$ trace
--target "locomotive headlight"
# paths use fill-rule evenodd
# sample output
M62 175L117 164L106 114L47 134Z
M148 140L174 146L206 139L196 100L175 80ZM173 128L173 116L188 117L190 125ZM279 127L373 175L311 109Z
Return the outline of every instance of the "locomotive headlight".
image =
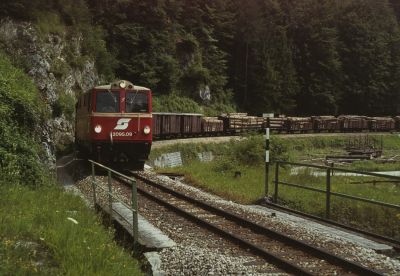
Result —
M120 88L125 88L126 86L126 82L125 81L121 81L119 84Z
M143 130L144 134L148 135L149 134L151 130L149 126L145 126Z
M94 129L95 132L99 134L102 130L102 129L101 125L96 125Z

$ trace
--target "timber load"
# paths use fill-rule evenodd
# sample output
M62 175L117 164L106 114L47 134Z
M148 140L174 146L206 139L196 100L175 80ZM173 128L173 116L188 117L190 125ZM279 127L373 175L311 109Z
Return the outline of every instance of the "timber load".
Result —
M258 130L262 129L264 122L264 118L252 116L248 116L248 114L246 113L229 113L227 114L223 114L218 118L223 121L224 129L230 132L240 132L245 130L246 131L254 129L254 130Z
M286 131L287 123L287 118L285 117L268 117L264 118L264 128L270 127L269 128L272 130L280 132L282 131Z

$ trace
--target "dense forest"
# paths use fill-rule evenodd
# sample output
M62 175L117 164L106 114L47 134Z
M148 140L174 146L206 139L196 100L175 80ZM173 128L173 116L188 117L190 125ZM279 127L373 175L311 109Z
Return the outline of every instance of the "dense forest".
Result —
M68 27L75 26L84 33L87 44L87 54L96 58L99 71L107 78L123 78L152 88L156 95L168 101L184 97L190 98L201 105L219 111L235 108L255 114L270 112L301 115L318 114L341 114L390 115L399 114L400 93L400 1L396 0L185 0L80 0L76 1L48 0L17 0L0 2L0 16L23 20L37 21L39 27L50 18ZM99 41L104 42L105 48L99 47Z

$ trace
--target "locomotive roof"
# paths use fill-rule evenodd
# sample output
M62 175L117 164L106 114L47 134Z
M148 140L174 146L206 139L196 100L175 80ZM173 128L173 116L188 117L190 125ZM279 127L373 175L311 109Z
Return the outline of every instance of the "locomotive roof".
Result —
M94 87L94 89L101 90L108 90L124 88L128 90L143 91L150 91L150 89L145 87L139 86L134 85L132 82L125 80L116 80L111 83L106 85L102 85Z
M145 87L133 85L133 88L129 89L130 90L137 90L142 91L146 90L147 91L151 89ZM104 89L111 90L111 84L107 84L109 85L103 85L94 87L94 89Z

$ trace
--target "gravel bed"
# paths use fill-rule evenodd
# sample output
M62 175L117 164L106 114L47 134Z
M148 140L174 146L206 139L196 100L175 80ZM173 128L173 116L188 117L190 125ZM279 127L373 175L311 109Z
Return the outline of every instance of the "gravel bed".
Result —
M180 181L173 180L168 177L158 175L150 170L139 173L143 176L151 179L182 192L214 205L236 213L243 217L278 231L283 232L290 236L313 244L314 245L328 250L347 259L360 263L374 269L381 270L390 275L400 275L400 261L375 252L371 249L368 249L361 246L342 239L341 237L320 230L306 224L301 224L281 218L278 216L273 216L271 211L239 204L225 200L217 196L204 192L199 189L189 185L185 184Z
M139 195L138 199L139 207L139 213L160 229L177 243L177 246L170 248L162 249L159 253L162 263L160 269L162 275L287 275L272 265L267 263L263 259L248 252L215 234L199 227L195 224L158 205L144 197ZM91 177L87 177L77 183L77 187L92 201L92 192ZM124 199L127 204L130 204L130 192L128 187L114 183L113 191ZM108 204L108 196L102 190L97 189L97 201L101 204ZM108 189L106 177L96 177L96 180L101 187Z
M259 233L254 232L248 228L228 219L223 218L222 216L196 206L196 204L189 203L187 201L171 195L167 192L162 191L150 185L142 184L140 180L138 187L140 187L148 192L169 202L193 214L197 217L201 217L206 221L223 229L234 235L241 237L250 242L258 246L274 253L291 261L306 269L308 269L319 275L326 275L345 274L346 270L334 265L328 263L320 258L304 252L305 251L288 246L283 243Z
M139 197L139 212L152 223L168 235L177 243L176 247L164 249L159 252L162 260L161 270L166 275L227 275L231 274L238 275L282 275L274 267L255 256L243 253L243 250L215 235L192 224L160 207L156 207L145 198ZM382 270L388 275L400 275L400 261L386 256L344 240L340 237L316 229L308 225L296 223L273 215L271 211L235 203L202 191L194 187L147 170L139 174L204 201L236 213L248 219L271 228L277 231L283 231L288 235L311 243L317 246L328 250L346 258L363 264L371 268ZM77 186L92 202L91 176L77 182ZM126 187L117 186L112 189L117 194L124 198L126 203L130 203L130 194ZM105 192L98 189L97 194L97 200L102 204L108 204L108 198ZM107 188L107 178L99 176L95 177L101 187Z

